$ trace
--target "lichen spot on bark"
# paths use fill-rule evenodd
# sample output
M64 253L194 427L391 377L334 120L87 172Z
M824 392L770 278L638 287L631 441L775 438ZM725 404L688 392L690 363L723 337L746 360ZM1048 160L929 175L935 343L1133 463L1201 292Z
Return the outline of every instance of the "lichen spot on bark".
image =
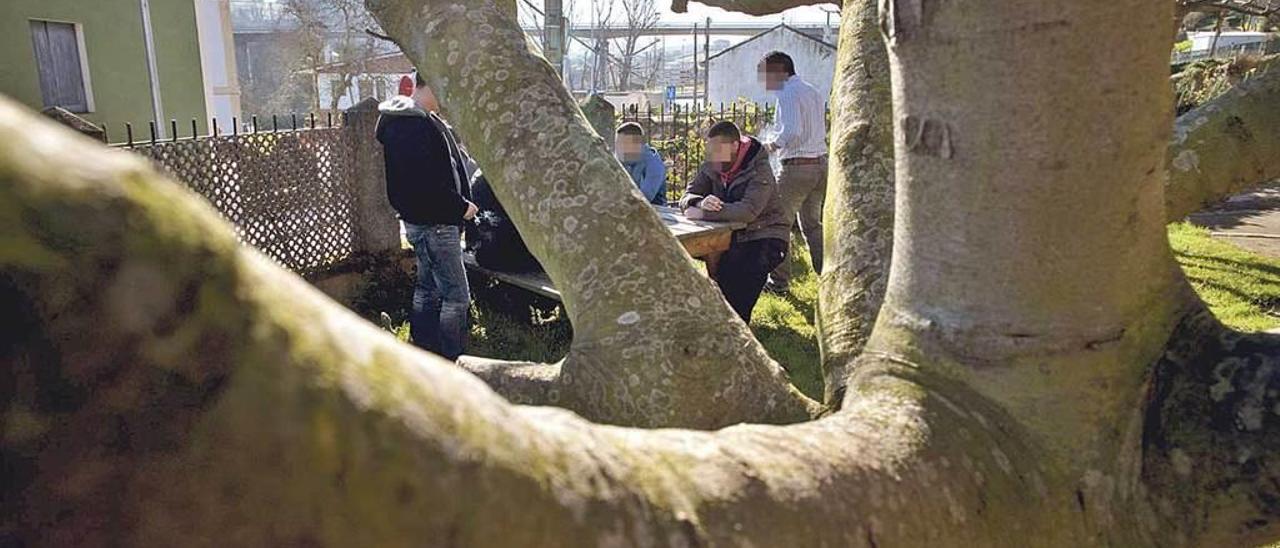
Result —
M1192 460L1182 448L1175 448L1170 453L1170 460L1173 466L1175 473L1184 477L1190 476L1192 469Z
M634 311L628 311L618 317L616 321L620 325L632 325L640 321L640 316L638 312Z
M1183 172L1187 172L1199 169L1199 158L1195 151L1191 150L1184 150L1175 157L1172 163L1173 167Z
M134 263L129 263L122 267L107 289L107 295L113 319L128 332L139 333L149 332L158 321L171 310L176 301L175 297L176 289L172 278L153 266Z
M1213 372L1216 382L1210 388L1210 396L1213 401L1220 402L1233 392L1235 388L1232 379L1236 370L1243 364L1243 360L1235 357L1228 357L1215 366Z

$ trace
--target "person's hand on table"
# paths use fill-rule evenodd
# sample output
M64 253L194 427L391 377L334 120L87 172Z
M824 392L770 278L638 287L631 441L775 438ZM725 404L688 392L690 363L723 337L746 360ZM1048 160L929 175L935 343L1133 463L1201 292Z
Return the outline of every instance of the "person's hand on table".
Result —
M723 202L717 197L712 195L706 197L699 202L698 208L706 211L717 212L721 210L723 206Z

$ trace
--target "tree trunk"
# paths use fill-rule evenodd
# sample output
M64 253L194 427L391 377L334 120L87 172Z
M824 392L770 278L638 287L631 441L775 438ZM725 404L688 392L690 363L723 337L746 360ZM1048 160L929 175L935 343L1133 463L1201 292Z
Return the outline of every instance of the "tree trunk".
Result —
M809 418L818 408L789 384L782 369L772 360L672 236L586 121L550 65L534 51L513 19L501 18L489 3L459 4L382 0L368 0L369 9L382 26L399 44L440 97L444 113L481 166L530 248L560 290L575 333L572 347L551 383L528 395L511 392L531 385L523 374L505 383L492 367L485 368L496 389L525 402L537 394L555 395L552 402L600 422L645 426L719 427L741 422L793 422ZM528 371L522 363L514 371Z
M1144 392L1146 368L1155 361L1183 309L1185 293L1166 241L1162 194L1164 154L1170 129L1171 93L1167 84L1169 37L1156 22L1172 17L1172 4L1155 7L1141 0L1118 0L1101 5L1022 0L1011 6L995 1L971 2L963 9L898 0L881 16L889 39L895 114L897 193L894 257L885 303L868 350L951 368L987 396L1005 405L1051 447L1071 456L1079 473L1093 466L1111 475L1120 452L1134 450L1140 428L1132 413ZM1015 394L1006 389L1012 381L1021 386Z
M1212 39L1209 51L1209 58L1213 59L1217 57L1218 43L1226 16L1226 10L1219 10L1217 13L1217 18L1215 26L1213 39Z
M854 546L917 545L1214 545L1256 543L1280 536L1277 396L1280 392L1280 340L1224 332L1201 314L1168 255L1160 174L1169 137L1166 8L1136 0L1084 4L1034 0L934 3L886 2L895 119L896 231L886 302L864 356L852 371L842 410L825 419L789 426L744 425L711 432L600 427L561 410L512 406L456 367L394 340L244 247L210 208L123 152L107 151L0 98L0 314L20 321L0 338L5 482L0 533L20 544L83 545L547 546L654 545ZM491 10L449 4L419 27L407 12L378 14L449 99L450 112L508 182L501 187L539 257L548 257L577 319L617 318L620 307L636 307L627 270L603 256L589 262L566 237L563 219L587 213L561 204L585 195L611 223L657 249L658 263L680 254L647 216L631 212L622 180L578 176L607 171L578 114L536 78L520 80L537 95L508 97L489 82L523 77L513 34L494 42ZM490 103L533 100L546 138L519 124L482 131L477 117ZM681 385L634 370L599 385L642 403L647 389L680 395ZM458 25L472 29L466 69L443 70ZM533 151L557 184L551 188L520 169ZM595 244L596 255L637 256L624 239ZM574 270L604 266L621 290ZM634 259L627 267L667 277L683 276ZM633 335L658 345L670 334L656 327ZM716 311L672 310L719 323ZM569 143L551 151L539 139ZM738 397L731 387L707 397Z
M1248 188L1280 179L1280 107L1280 57L1275 57L1247 80L1221 96L1179 117L1175 125L1173 138L1168 151L1169 165L1166 192L1167 219L1172 222L1181 220L1189 214Z
M888 57L879 27L875 0L850 0L844 4L836 74L832 100L828 189L824 214L826 261L828 265L820 279L818 322L825 383L825 404L838 405L843 393L847 366L860 354L870 334L883 299L892 249L894 177L893 164L893 129Z

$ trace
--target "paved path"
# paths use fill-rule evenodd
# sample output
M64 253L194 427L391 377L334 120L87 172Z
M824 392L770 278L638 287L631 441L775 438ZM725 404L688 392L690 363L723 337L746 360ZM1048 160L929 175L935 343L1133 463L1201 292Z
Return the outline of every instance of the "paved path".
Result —
M1235 196L1220 204L1209 209L1193 214L1189 218L1191 222L1210 230L1213 236L1237 245L1242 248L1274 258L1280 258L1280 182Z

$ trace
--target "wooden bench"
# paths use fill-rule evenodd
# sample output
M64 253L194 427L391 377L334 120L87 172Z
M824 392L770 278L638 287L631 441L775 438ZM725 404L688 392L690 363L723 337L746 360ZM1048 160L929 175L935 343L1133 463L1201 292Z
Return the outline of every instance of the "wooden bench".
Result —
M463 256L465 265L467 269L493 279L531 292L538 295L557 301L561 301L561 295L544 271L522 273L497 271L482 266L477 263L473 254L464 252Z
M663 206L655 206L655 211L690 255L696 258L712 256L728 249L731 243L733 231L746 226L741 223L724 223L687 219L678 208ZM464 252L464 263L469 270L547 298L560 301L561 295L544 272L517 273L492 270L479 265L471 254Z

